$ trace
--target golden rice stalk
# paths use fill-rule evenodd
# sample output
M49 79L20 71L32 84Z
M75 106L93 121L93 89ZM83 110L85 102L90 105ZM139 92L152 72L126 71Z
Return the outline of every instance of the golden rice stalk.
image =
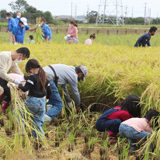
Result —
M38 25L36 31L36 37L35 35L36 38L35 39L37 43L41 43L43 40L43 36L42 38L43 32L42 34L41 26ZM40 24L41 20L41 17L37 18L36 19L36 24Z

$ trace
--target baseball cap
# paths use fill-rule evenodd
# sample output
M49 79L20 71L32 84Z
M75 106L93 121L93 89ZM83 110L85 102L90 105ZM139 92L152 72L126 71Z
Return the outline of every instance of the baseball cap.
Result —
M24 17L23 17L20 19L21 23L22 21L24 25L29 25L27 23L27 19Z
M87 67L83 65L78 65L80 66L76 66L79 68L80 68L80 69L84 75L83 79L82 79L85 83L85 78L88 74L88 72Z

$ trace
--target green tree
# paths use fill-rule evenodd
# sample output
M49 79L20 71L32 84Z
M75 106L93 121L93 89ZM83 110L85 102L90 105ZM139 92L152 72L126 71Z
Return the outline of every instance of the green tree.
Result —
M44 16L46 20L47 23L53 23L53 17L51 13L52 12L47 11L45 13L44 11Z
M14 2L12 2L8 4L14 12L22 12L23 13L29 5L28 4L26 0L17 0Z
M1 18L6 18L6 15L7 11L6 10L2 10L0 12L0 17L1 15L0 19Z
M86 17L87 20L88 18L88 22L91 23L95 23L96 21L97 16L98 12L96 11L92 11L88 13Z

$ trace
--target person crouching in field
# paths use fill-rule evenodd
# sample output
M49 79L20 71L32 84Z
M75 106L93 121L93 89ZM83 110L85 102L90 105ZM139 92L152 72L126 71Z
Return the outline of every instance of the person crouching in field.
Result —
M51 95L51 91L50 84L47 79L46 75L43 69L40 65L38 61L35 59L30 59L27 63L25 69L26 71L29 75L31 75L26 78L26 82L25 86L17 85L16 88L18 88L22 90L24 92L29 91L29 98L24 102L27 109L32 113L34 117L32 118L35 123L33 125L34 131L33 129L32 133L34 137L38 137L38 136L35 131L35 130L44 135L44 132L42 126L44 123L45 105L45 98L44 98L47 92L47 99L49 99Z
M92 44L92 41L95 40L96 37L95 34L90 35L90 38L85 41L85 44Z
M146 47L147 44L150 48L151 46L150 42L151 36L154 36L157 30L158 29L154 26L150 28L149 32L143 35L139 38L134 46L135 47Z
M68 38L67 41L67 43L72 44L72 43L77 44L79 43L78 38L78 28L77 30L78 25L73 21L70 21L68 30L66 38Z
M33 35L30 35L28 39L28 43L31 44L35 44L35 41Z
M121 135L129 139L130 145L131 153L135 153L133 152L136 151L137 148L135 143L137 143L137 141L143 139L143 141L147 141L147 139L151 137L151 132L153 131L153 124L155 124L154 126L157 127L158 127L158 116L160 116L159 112L153 109L150 109L146 114L144 118L132 118L125 121L120 124L119 131ZM153 146L150 146L150 150L151 148Z
M130 95L126 97L126 98L120 105L104 111L104 112L101 117L97 120L96 125L96 129L101 132L108 132L110 138L113 137L117 137L117 135L119 131L119 127L121 123L122 122L133 117L140 117L141 112L141 108L139 102L140 104L140 98L138 96L134 95Z

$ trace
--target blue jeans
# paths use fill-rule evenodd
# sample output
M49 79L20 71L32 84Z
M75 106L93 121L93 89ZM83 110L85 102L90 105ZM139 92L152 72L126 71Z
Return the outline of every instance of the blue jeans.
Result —
M56 86L53 80L49 77L47 77L50 83L52 93L50 98L48 102L48 104L52 105L52 107L49 111L48 110L46 114L53 119L60 113L63 107L62 101L57 87Z
M148 141L146 140L152 135L148 132L144 131L139 132L137 131L133 128L127 125L123 124L121 124L119 128L119 131L121 135L127 138L128 138L128 140L130 144L130 148L135 148L135 149L137 148L135 144L136 142L137 144L137 140L139 140L143 139L144 141ZM151 146L150 147L151 149Z
M30 97L24 102L25 104L27 109L33 114L33 118L32 119L35 124L33 124L33 128L36 129L32 131L32 133L34 137L38 137L38 136L35 131L36 130L42 134L44 135L44 132L42 126L44 123L45 106L45 98Z

